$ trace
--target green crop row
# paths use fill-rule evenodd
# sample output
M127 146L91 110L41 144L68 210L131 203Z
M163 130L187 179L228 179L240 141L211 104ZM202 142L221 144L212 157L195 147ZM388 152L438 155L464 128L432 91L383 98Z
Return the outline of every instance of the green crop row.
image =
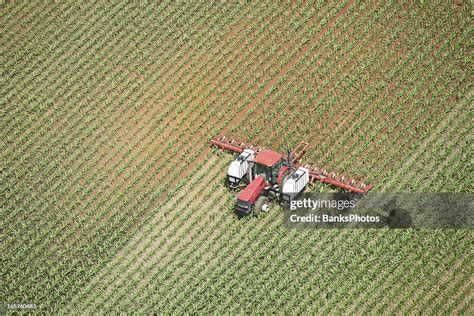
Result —
M80 4L5 3L1 9L3 31L2 140L2 243L3 301L10 303L36 303L41 313L220 313L362 314L467 313L472 310L471 232L462 230L310 230L286 229L282 221L282 208L273 201L267 214L239 219L232 212L237 191L227 190L223 184L232 155L208 147L210 139L223 131L243 140L280 151L303 140L311 143L304 160L350 176L374 182L376 190L468 191L473 188L468 174L471 138L469 64L469 13L466 5L404 2L360 3L349 1L335 3L300 1L284 3L211 3L201 0L193 3L166 1L151 5L119 2L108 5L91 2Z

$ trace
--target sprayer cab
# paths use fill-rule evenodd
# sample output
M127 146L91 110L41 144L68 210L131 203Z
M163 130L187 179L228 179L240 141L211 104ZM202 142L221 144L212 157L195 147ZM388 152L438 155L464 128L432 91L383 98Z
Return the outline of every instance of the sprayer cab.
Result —
M277 184L278 176L284 164L281 154L271 150L263 150L255 157L252 173L253 171L253 179L259 177L257 176L262 176L268 185L272 185Z

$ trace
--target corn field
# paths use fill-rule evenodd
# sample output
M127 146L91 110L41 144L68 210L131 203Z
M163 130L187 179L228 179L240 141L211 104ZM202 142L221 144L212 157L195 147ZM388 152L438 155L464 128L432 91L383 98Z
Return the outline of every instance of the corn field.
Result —
M373 183L375 192L472 192L472 100L472 9L468 2L357 1L219 2L196 0L153 3L101 2L6 2L1 5L2 37L2 139L1 146L2 168L2 277L1 301L7 304L35 304L38 313L219 313L418 314L472 314L473 235L470 230L379 229L373 230L289 230L283 226L282 211L276 204L262 216L237 219L233 213L235 193L222 186L232 156L210 148L209 139L223 132L278 151L304 140L311 144L305 159L332 170Z

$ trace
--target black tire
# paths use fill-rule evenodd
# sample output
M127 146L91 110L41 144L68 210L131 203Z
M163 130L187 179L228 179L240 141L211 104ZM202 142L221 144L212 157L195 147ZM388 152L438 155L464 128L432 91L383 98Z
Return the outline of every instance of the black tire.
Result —
M224 183L225 187L229 189L230 190L235 190L239 188L240 182L237 184L232 183L229 178L230 177L226 177L224 181Z
M226 177L224 181L224 185L226 188L230 188L230 182L229 177Z
M256 217L257 216L261 213L262 209L262 206L269 203L269 199L268 198L264 196L260 196L254 204L253 207L253 213Z

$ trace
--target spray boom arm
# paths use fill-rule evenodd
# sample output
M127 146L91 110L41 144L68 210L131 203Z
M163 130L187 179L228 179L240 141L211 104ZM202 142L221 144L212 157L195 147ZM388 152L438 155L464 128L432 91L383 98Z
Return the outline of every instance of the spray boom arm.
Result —
M298 164L294 167L304 167L308 169L309 173L310 183L317 181L341 188L350 192L354 192L364 194L368 192L374 185L366 184L361 181L339 175L333 172L328 172L325 170L309 164L307 163L297 163L306 151L309 144L307 142L301 141L291 152L290 158L292 164ZM253 149L257 155L264 148L252 145L236 139L220 135L211 140L211 144L219 148L238 153L240 153L245 149Z

